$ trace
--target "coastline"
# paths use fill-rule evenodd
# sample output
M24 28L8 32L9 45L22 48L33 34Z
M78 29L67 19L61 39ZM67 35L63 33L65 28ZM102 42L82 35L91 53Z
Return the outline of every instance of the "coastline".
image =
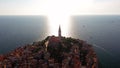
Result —
M56 67L61 67L68 68L72 67L73 68L80 67L84 67L88 68L89 67L93 67L98 68L98 59L96 54L92 46L93 45L88 44L84 41L82 40L76 39L69 37L70 38L64 37L60 37L62 38L55 36L48 36L47 38L41 41L35 42L33 44L29 44L22 47L19 47L7 54L3 55L0 56L0 67L7 67L7 66L11 68L14 67L18 66L19 67L26 68L27 65L27 67L31 67L33 68L37 66L38 67L42 68L46 66L46 68L51 67L49 66ZM47 47L47 51L46 49Z

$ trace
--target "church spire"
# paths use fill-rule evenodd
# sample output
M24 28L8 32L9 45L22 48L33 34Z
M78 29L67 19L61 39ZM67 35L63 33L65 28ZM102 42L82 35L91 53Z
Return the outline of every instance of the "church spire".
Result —
M61 28L59 24L58 36L61 37Z

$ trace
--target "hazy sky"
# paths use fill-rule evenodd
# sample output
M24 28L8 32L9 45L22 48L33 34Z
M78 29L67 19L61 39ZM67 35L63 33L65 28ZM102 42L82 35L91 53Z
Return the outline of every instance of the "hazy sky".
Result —
M81 14L120 14L120 0L0 0L0 15L45 15L49 14L47 15L54 13L64 13L76 15Z

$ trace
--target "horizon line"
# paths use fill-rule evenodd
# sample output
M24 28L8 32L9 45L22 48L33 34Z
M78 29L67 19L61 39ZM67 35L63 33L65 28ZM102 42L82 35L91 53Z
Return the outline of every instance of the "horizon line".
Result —
M39 14L41 15L37 14L39 15L35 14L25 14L27 15L23 14L17 14L19 15L15 14L10 14L6 15L0 15L1 16L46 16L47 17L49 15L45 15ZM74 14L69 16L74 16L87 15L120 15L120 14Z

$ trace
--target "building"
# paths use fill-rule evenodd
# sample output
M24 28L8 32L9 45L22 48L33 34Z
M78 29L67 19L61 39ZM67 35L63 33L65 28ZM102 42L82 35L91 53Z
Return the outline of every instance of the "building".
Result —
M61 37L61 28L59 24L58 36Z

